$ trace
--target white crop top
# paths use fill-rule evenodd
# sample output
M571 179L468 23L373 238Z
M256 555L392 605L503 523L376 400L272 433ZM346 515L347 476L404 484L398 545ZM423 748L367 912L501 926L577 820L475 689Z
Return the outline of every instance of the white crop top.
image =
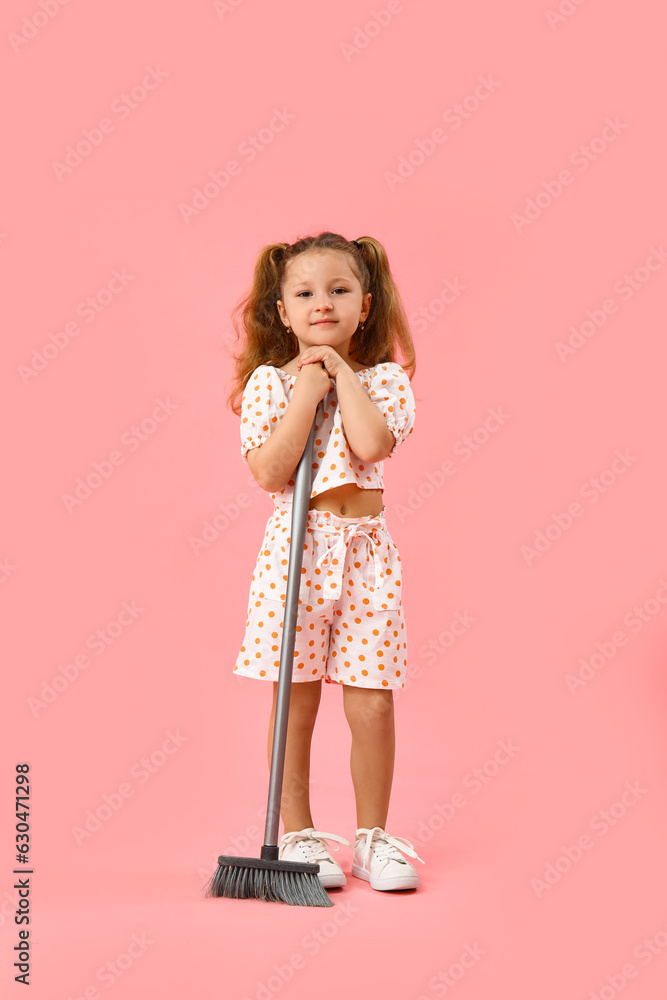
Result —
M331 378L330 389L318 405L316 413L316 433L313 456L314 478L310 498L314 497L336 486L351 482L364 489L384 489L383 461L364 463L352 451L345 436L337 396L335 379ZM280 421L291 398L297 376L268 365L259 365L248 379L242 396L240 429L242 459L247 465L247 452L265 442ZM369 396L382 412L387 424L395 439L394 446L388 457L393 456L399 446L412 432L415 419L415 401L409 380L403 368L395 362L386 362L356 372ZM294 478L281 491L269 494L274 501L293 496Z

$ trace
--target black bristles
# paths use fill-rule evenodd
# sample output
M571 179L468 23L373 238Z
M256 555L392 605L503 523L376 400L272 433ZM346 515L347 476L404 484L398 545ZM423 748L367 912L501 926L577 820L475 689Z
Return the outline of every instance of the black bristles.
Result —
M205 888L205 897L250 898L287 903L291 905L320 906L328 907L334 905L323 887L317 874L318 866L278 861L268 862L245 858L221 857L216 870Z

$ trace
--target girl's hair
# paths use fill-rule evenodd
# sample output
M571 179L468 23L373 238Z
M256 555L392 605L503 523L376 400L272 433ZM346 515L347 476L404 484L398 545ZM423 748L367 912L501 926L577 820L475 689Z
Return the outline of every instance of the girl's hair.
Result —
M255 266L252 287L232 312L232 321L237 337L243 344L240 355L233 355L236 365L228 402L234 414L241 414L240 401L247 381L254 370L262 364L282 367L299 354L299 345L295 334L288 332L278 313L277 302L281 298L287 264L299 255L311 251L331 250L349 254L351 267L362 287L363 294L371 292L370 310L362 331L360 326L350 340L349 353L357 362L368 367L385 362L398 360L395 356L395 347L399 344L403 360L399 362L411 380L416 369L415 350L401 297L394 282L385 250L377 240L368 236L359 238L358 245L333 232L323 232L316 236L303 237L293 244L281 243L267 245L261 250Z

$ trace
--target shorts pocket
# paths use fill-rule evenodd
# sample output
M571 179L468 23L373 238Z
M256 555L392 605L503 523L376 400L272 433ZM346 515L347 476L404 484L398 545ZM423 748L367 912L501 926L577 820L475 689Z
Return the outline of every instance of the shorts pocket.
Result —
M397 545L387 531L379 533L379 539L375 546L375 555L379 561L380 575L378 571L378 566L375 562L375 589L372 595L372 602L376 610L380 611L395 610L401 607L402 601L402 563Z
M286 598L289 564L290 545L287 540L290 536L288 530L283 532L280 524L273 524L270 520L261 550L258 555L253 575L253 593L255 598L272 601L284 604ZM308 555L309 541L307 532L304 548L299 593L299 603L309 604L311 588L308 584Z

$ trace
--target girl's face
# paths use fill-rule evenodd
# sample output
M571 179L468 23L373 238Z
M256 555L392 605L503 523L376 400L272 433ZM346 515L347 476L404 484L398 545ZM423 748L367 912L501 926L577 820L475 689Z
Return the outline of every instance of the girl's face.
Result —
M281 319L286 326L291 326L298 339L301 352L311 345L330 345L346 358L348 345L360 322L365 320L370 310L371 292L363 295L360 283L351 268L347 254L329 250L305 252L290 261L286 269L282 298L277 304Z

